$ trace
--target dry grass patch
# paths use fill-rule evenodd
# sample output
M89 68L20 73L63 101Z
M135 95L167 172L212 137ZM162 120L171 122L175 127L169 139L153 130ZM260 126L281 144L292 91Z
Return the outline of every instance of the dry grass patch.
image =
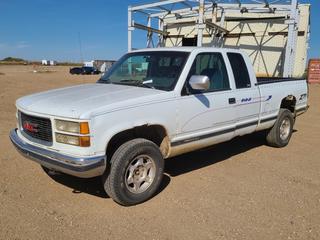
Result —
M33 73L54 73L57 71L49 70L33 70Z

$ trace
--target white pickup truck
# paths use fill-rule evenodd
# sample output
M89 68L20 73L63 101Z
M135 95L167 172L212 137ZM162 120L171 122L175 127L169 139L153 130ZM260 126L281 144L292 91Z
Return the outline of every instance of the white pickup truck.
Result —
M289 142L296 117L307 110L308 87L305 80L282 78L275 79L265 78L256 78L252 65L248 57L240 51L230 49L210 48L162 48L133 51L123 56L98 82L48 91L20 98L16 101L18 127L10 132L11 141L22 154L39 163L46 169L85 178L102 176L105 192L121 205L133 205L149 199L157 190L161 182L164 168L164 159L229 140L235 137L266 129L266 140L269 145L276 147L285 147Z

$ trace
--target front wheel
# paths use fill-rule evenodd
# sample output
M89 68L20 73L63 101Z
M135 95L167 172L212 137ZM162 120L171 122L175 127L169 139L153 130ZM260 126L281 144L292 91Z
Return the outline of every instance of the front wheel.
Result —
M125 143L119 147L112 157L110 169L103 174L103 181L104 189L111 198L118 203L125 206L134 205L143 202L152 197L159 187L163 175L164 161L161 153L157 145L152 142L145 139L135 139Z
M285 109L280 109L278 117L274 125L269 131L267 135L267 142L270 146L277 147L284 147L289 143L292 133L294 121L293 115L289 110Z

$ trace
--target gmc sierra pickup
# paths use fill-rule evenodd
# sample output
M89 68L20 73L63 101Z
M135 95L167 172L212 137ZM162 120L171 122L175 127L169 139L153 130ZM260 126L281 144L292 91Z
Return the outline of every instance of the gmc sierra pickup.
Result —
M235 137L266 129L266 140L269 145L275 147L285 147L289 142L296 117L307 110L308 89L306 80L283 78L274 79L268 78L256 78L253 67L247 55L234 49L183 47L181 48L164 48L137 50L124 55L115 65L94 84L87 84L48 91L20 98L16 101L17 113L17 128L10 132L11 141L22 154L39 163L46 169L85 178L101 176L105 191L116 202L123 205L134 205L147 200L156 192L161 182L164 168L164 159L229 140Z

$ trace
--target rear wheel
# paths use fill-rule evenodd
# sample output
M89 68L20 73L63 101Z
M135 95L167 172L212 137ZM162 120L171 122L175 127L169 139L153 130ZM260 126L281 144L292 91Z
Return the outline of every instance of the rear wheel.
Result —
M293 114L287 109L280 109L278 117L274 125L269 131L267 135L267 142L270 146L277 147L283 147L287 145L289 143L292 133L294 122Z
M104 189L111 198L118 203L125 206L134 205L143 202L152 197L159 187L162 179L164 165L164 161L161 153L157 145L152 142L145 139L135 139L125 143L119 147L112 157L110 169L104 173L103 179Z

